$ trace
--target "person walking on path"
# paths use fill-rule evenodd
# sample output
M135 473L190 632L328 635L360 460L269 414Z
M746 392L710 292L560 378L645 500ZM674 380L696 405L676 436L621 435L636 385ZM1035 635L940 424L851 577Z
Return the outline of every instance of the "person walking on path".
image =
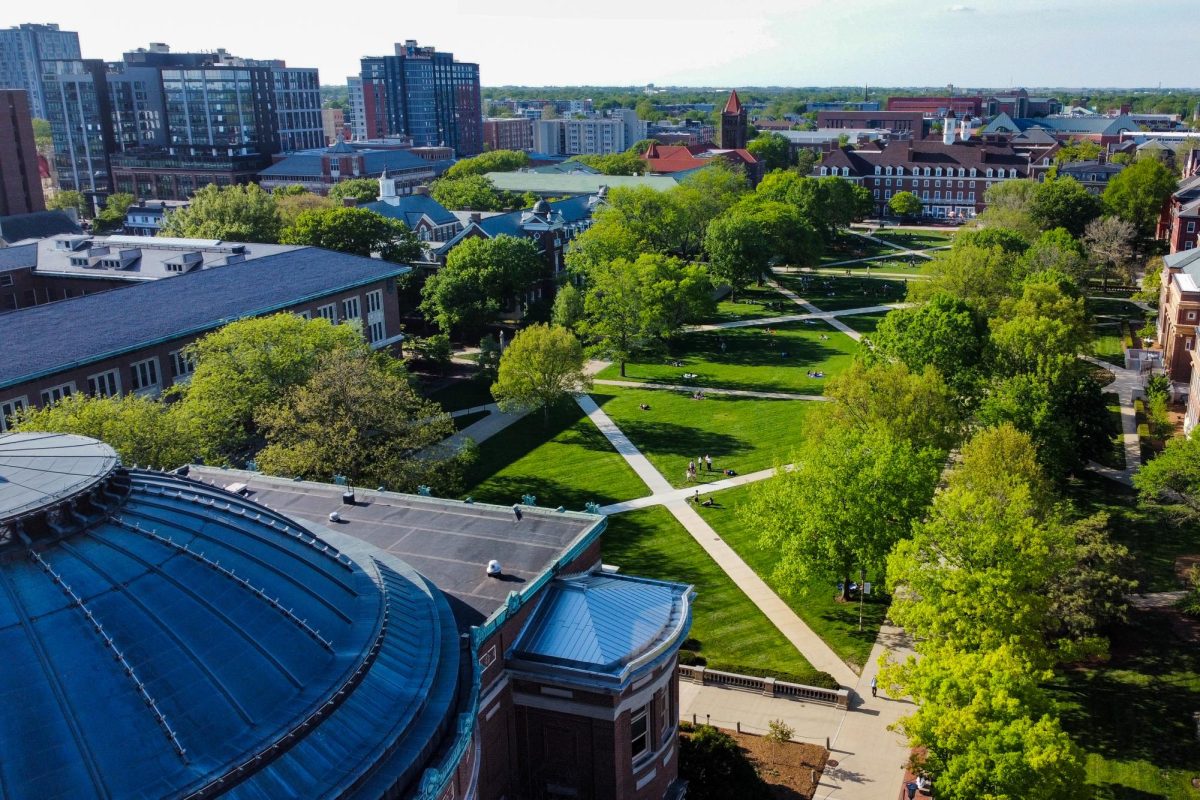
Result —
M711 455L705 455L705 460L707 471L712 472L712 460Z
M870 682L870 686L873 697L877 697L877 690L878 686L877 681L877 677L873 676Z

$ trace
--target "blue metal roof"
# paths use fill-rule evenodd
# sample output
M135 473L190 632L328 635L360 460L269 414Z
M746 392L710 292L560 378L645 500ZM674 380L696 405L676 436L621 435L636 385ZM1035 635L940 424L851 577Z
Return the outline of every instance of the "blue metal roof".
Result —
M674 651L690 629L692 587L682 584L603 573L594 573L554 580L513 646L510 657L528 667L545 670L563 669L587 675L601 683L619 685L628 681L634 672Z
M0 314L0 342L5 342L4 355L0 360L0 388L182 336L209 331L235 320L264 314L301 302L403 274L412 268L379 260L308 247L230 265L199 271L157 281Z
M404 222L411 228L415 228L422 216L426 216L437 226L456 224L459 218L430 196L416 194L398 198L395 203L382 201L364 204L361 207L390 218Z
M495 215L484 218L477 224L489 237L504 235L523 238L524 234L521 225L522 215L529 211L524 210ZM591 196L581 195L548 203L552 211L560 213L564 222L569 224L588 218L591 214Z
M364 150L350 149L349 152L362 155L367 176L374 176L386 170L399 172L425 168L432 169L434 163L406 150ZM327 149L317 149L292 153L262 170L258 173L263 178L282 177L319 177L323 175L322 159Z
M0 248L0 272L33 267L37 264L38 249L36 242L24 245L4 248Z
M21 557L0 559L0 737L0 786L13 797L66 798L93 797L154 798L200 792L250 800L350 796L368 785L373 796L412 788L447 735L453 735L460 673L459 644L453 615L441 594L403 562L354 538L317 528L317 535L249 500L178 476L132 471L126 498L108 495L108 515L82 532L34 539L36 550L10 541Z

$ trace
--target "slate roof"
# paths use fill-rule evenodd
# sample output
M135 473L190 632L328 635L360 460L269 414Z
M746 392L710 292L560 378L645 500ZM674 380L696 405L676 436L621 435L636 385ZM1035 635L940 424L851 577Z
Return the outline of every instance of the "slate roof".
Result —
M907 170L913 167L974 168L980 171L980 177L990 168L1016 169L1020 177L1026 177L1030 160L1009 147L988 145L976 139L947 145L938 140L906 140L891 142L881 150L864 150L838 149L824 155L821 165L836 168L849 167L854 176L874 175L875 166L903 166Z
M740 99L737 94L736 90L731 90L729 97L723 111L726 114L737 114L742 112L742 105Z
M685 638L691 624L690 602L694 593L689 585L604 573L559 578L553 581L509 652L518 669L550 670L564 668L590 674L598 683L624 686L633 674L659 658L674 652L675 646Z
M64 212L59 210L46 211L0 217L0 240L11 243L29 239L42 238L60 234L81 234L80 226Z
M365 177L377 176L385 170L399 172L427 169L434 170L434 162L422 158L406 150L358 150L351 148L350 152L363 156ZM310 177L321 177L323 173L322 168L322 156L327 152L342 152L329 148L294 152L257 173L263 178Z
M413 195L397 198L396 202L378 201L362 205L361 207L387 217L401 221L407 224L409 228L415 228L422 217L428 217L435 226L449 225L458 222L457 217L437 201L428 195Z
M1013 118L1006 114L1000 114L983 129L982 133L986 134L1008 130L1024 131L1034 128L1041 128L1052 131L1058 135L1102 135L1115 136L1124 131L1139 131L1139 125L1127 115L1115 117L1087 117L1065 116L1030 118Z
M555 196L574 194L595 194L604 186L611 188L645 186L661 191L666 191L676 186L677 182L669 176L621 176L574 174L542 174L530 172L490 172L485 175L499 190L519 192L531 191L536 194Z
M0 272L33 267L37 264L38 250L38 242L31 243L9 247L0 248Z
M529 209L501 214L497 214L482 218L476 225L490 237L505 235L520 237L524 235L521 227L525 216L531 214ZM581 195L548 203L552 215L562 215L562 223L569 224L583 220L590 216L593 204L591 196Z
M0 314L0 342L5 342L4 358L0 358L0 388L148 346L153 343L212 330L234 320L266 314L288 306L409 272L410 267L311 247L306 247L212 270L202 270L168 279L36 306Z

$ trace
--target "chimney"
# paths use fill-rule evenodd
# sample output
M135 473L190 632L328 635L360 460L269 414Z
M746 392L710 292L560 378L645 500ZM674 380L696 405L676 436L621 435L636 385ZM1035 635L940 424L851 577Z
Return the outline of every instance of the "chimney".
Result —
M468 222L477 224L481 222L482 217L480 212L470 212L468 218Z
M412 191L416 195L425 196L429 196L429 187L426 185L419 185Z
M342 207L356 207L358 203L357 198L353 197L342 197Z

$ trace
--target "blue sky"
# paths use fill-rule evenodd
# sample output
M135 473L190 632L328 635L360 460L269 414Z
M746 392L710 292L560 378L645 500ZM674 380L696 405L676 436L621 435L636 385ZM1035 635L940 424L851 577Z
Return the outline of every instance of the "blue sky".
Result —
M483 84L713 85L823 85L1092 86L1183 86L1200 84L1200 52L1186 14L1187 2L1086 0L748 0L744 2L613 0L583 3L573 0L507 3L496 0L362 0L342 5L213 0L190 4L120 6L85 0L58 0L43 7L9 4L0 13L2 27L24 22L55 22L80 32L84 56L117 59L122 51L162 40L176 50L224 48L249 57L282 57L295 66L318 66L323 83L339 83L356 71L359 56L390 52L392 41L414 38L480 64Z

